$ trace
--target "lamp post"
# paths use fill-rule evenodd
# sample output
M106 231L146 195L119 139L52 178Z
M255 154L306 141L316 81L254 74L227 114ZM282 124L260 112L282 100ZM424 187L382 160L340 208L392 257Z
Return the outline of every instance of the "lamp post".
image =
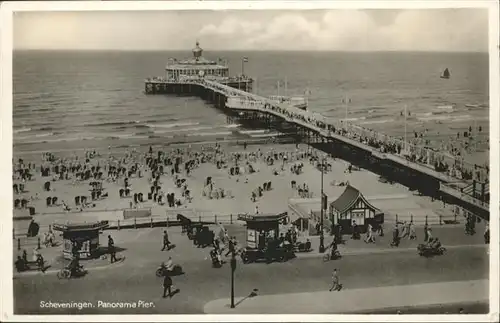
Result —
M231 308L235 308L234 295L234 274L236 267L236 262L234 246L233 247L231 261L230 260L231 268L231 302L230 306Z
M324 239L324 212L326 201L326 195L324 194L323 183L324 174L325 158L323 158L320 170L321 170L321 214L320 212L321 217L321 221L320 240L319 250L320 254L325 252Z
M241 77L243 81L245 78L244 69L244 65L247 61L248 63L248 57L243 57L241 60L241 67L242 73ZM246 80L245 81L245 92L248 92L248 84ZM241 80L240 81L241 83Z

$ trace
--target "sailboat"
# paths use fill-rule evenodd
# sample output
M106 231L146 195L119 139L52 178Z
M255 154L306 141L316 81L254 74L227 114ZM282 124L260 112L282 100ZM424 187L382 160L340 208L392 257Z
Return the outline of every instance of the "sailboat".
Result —
M441 78L445 79L449 79L450 77L450 73L448 68L447 68L443 71L443 75L442 73Z

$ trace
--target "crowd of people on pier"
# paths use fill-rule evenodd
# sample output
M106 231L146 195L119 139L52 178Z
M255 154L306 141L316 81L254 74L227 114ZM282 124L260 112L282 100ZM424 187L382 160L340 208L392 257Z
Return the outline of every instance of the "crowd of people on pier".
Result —
M409 161L421 164L433 166L436 171L441 172L445 172L450 176L461 179L474 179L480 181L487 181L489 171L488 167L483 167L479 165L469 165L457 159L453 156L447 156L432 148L423 146L416 145L417 142L409 142L405 144L403 140L387 136L366 128L356 125L349 124L342 121L337 122L333 120L327 119L321 115L305 111L288 106L283 106L267 103L264 108L278 113L289 119L315 127L318 131L323 132L323 136L339 135L366 145L377 150L382 153L397 154L397 155L406 154ZM417 139L420 135L416 135Z
M461 155L463 151L471 151L472 144L471 142L473 130L471 126L461 136L468 139L460 142L461 133L457 133L457 140L450 141L443 147L430 148L430 139L424 137L424 133L414 132L414 140L410 137L405 144L404 138L399 139L388 136L358 125L350 124L341 120L328 119L321 115L282 104L278 104L269 100L264 103L250 92L245 99L251 105L276 112L296 122L304 123L315 128L327 136L334 134L349 138L375 149L382 153L398 155L404 154L408 161L432 167L438 172L443 172L452 177L465 180L476 180L480 182L488 182L489 170L488 165L469 164L464 161ZM228 91L227 87L210 83L210 86L219 91ZM483 130L479 126L474 132L479 133ZM228 95L238 96L237 92ZM442 153L445 147L448 153Z

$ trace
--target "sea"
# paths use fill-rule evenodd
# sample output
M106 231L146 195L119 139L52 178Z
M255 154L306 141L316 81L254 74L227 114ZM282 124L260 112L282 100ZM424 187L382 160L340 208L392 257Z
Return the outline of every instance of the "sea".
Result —
M381 52L272 52L265 51L243 52L214 52L205 52L204 57L215 60L222 58L229 61L230 75L245 74L255 78L254 93L265 96L273 95L304 96L307 92L309 109L334 118L347 118L351 122L395 136L403 137L405 119L400 113L406 109L409 115L406 119L407 133L423 132L434 141L445 141L472 127L481 127L483 137L489 134L489 66L487 53ZM238 124L228 124L225 114L198 98L161 95L145 95L144 80L149 77L164 76L165 66L170 58L186 59L192 55L188 49L184 52L159 51L15 51L13 58L13 118L14 148L19 145L39 143L41 149L44 143L54 142L91 141L98 147L103 140L112 138L122 145L132 138L147 138L152 135L168 138L179 136L206 137L244 134L257 135L266 130L244 129ZM439 77L446 67L450 70L451 76L448 80ZM248 62L242 67L242 57L248 57Z

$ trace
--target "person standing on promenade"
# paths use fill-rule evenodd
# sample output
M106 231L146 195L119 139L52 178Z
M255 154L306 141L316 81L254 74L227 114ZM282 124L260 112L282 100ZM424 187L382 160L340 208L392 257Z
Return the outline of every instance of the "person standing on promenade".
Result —
M375 243L375 239L373 235L373 228L371 224L368 224L366 235L365 243Z
M330 293L332 290L340 291L341 285L340 287L338 273L337 274L337 269L334 269L332 276L332 285L330 289L329 288Z
M110 262L113 263L117 261L116 254L116 249L114 244L114 240L112 239L111 235L108 235L108 251L110 255Z
M405 236L408 236L409 238L410 234L410 226L412 222L409 222L405 221L404 226L405 226L404 230L405 234Z
M172 287L173 283L171 278L169 274L165 274L163 282L163 296L161 297L166 298L167 296L170 298L172 298ZM167 294L168 291L168 296Z
M235 246L234 239L231 237L228 242L228 251L226 252L225 257L229 256L228 255L233 253L234 251L235 253Z
M489 244L490 242L490 234L489 223L486 223L484 235L484 240L485 244Z
M383 238L384 234L383 224L379 224L378 227L378 233L381 238L382 236Z
M413 222L410 222L409 229L409 239L411 240L415 240L417 239L416 230L415 226Z
M398 224L396 223L393 230L393 239L391 243L391 246L396 247L400 246L399 245L400 239L399 235L399 231Z
M427 232L427 236L428 240L431 240L433 238L432 235L432 230L430 226L427 226L426 231Z
M169 249L170 251L170 243L167 231L165 229L163 236L163 246L161 250L162 251L164 251L166 247L168 252Z

